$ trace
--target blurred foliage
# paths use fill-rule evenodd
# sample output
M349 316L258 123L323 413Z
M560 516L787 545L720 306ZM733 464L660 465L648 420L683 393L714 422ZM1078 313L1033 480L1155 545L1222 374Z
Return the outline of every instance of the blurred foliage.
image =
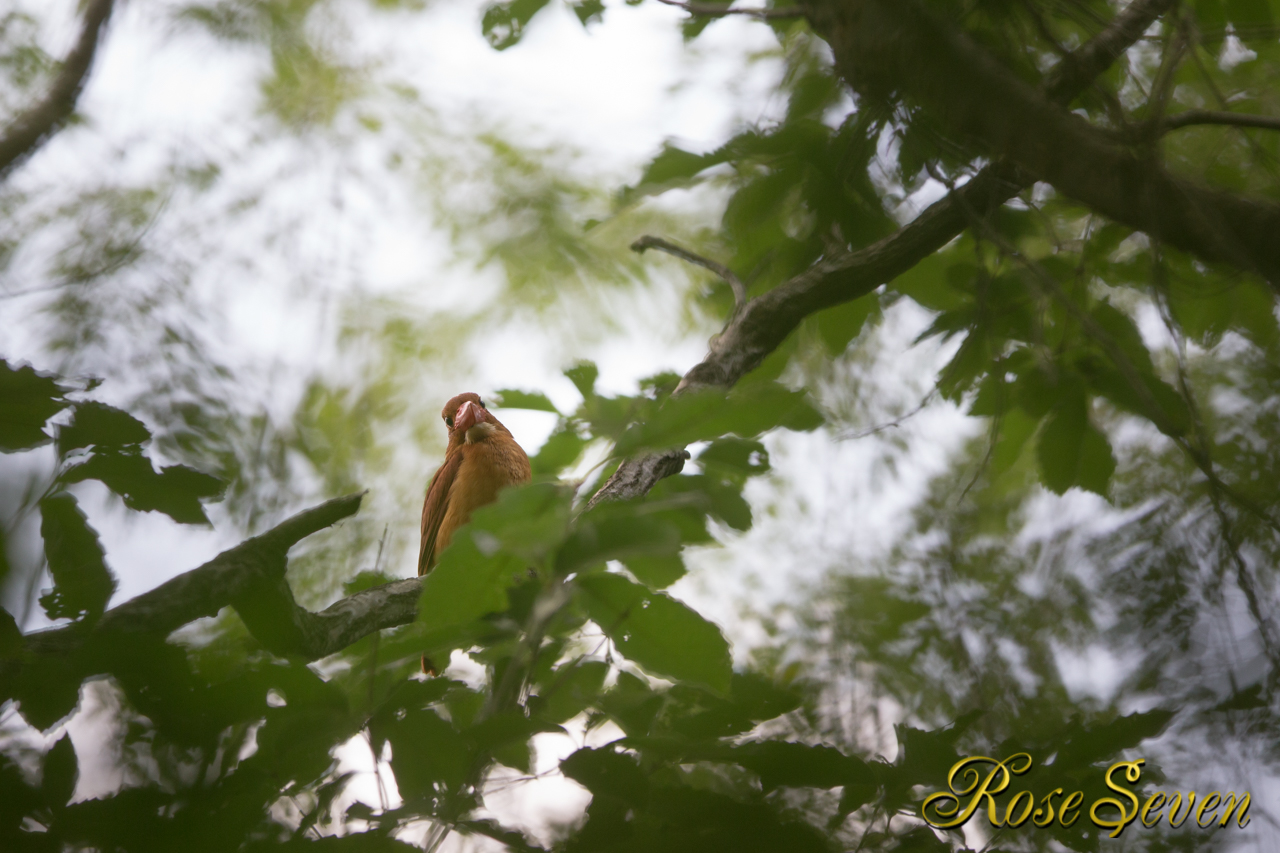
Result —
M421 499L420 462L441 449L435 412L493 331L533 318L572 350L627 323L611 299L660 284L628 246L638 233L668 231L738 272L754 297L795 278L833 252L882 239L919 211L921 195L970 178L986 160L927 112L899 100L851 102L822 43L800 19L766 19L776 39L778 114L701 153L668 142L631 185L609 195L564 152L520 146L491 129L464 139L444 131L416 91L381 79L346 36L360 14L412 14L422 4L389 0L227 0L179 4L172 20L261 59L253 140L220 159L169 151L152 177L54 188L13 181L0 189L6 298L40 297L28 319L54 373L0 360L0 449L5 455L0 585L16 613L0 613L0 847L9 850L401 848L424 826L432 849L450 832L520 850L954 850L1097 850L1112 847L1094 823L936 833L920 822L920 804L964 755L1035 756L1027 787L1038 801L1055 785L1102 797L1104 769L1119 758L1147 758L1143 787L1264 788L1276 773L1278 632L1275 622L1280 428L1275 292L1251 276L1182 256L1037 185L877 292L815 314L732 392L671 396L679 377L659 373L627 395L601 391L597 366L580 360L564 372L581 401L571 409L545 389L502 389L500 405L554 416L550 437L531 454L535 481L478 512L424 582L418 622L368 636L318 664L270 654L232 609L166 638L94 631L118 584L107 553L81 502L92 479L132 510L208 525L210 513L247 535L301 500L379 485L371 512L300 547L289 570L299 602L314 607L397 578L405 507ZM930 317L917 342L946 353L925 403L962 412L983 427L928 485L892 550L870 561L829 550L830 572L811 598L756 617L770 640L736 668L722 630L666 589L686 575L691 548L755 534L754 489L790 498L768 450L780 430L879 435L862 391L889 315L912 308ZM241 267L270 280L252 247L289 242L311 211L265 218L261 176L236 184L226 176L243 150L313 150L321 138L339 150L333 186L414 184L454 253L482 282L472 303L425 309L409 295L371 294L318 261L288 267L277 285L319 303L335 352L303 354L307 377L292 399L265 406L279 374L222 352L203 270L247 234ZM1276 133L1206 125L1160 133L1159 117L1201 107L1276 115L1279 3L1199 1L1180 5L1070 107L1180 174L1276 200ZM1113 16L1107 2L931 3L930 8L1030 83ZM504 772L532 779L541 737L567 734L580 746L558 768L592 795L584 817L552 838L534 839L484 810L487 789ZM0 20L0 109L10 116L34 98L58 64L40 49L37 19L12 12ZM625 454L695 445L689 471L660 482L645 499L584 508L591 491ZM1126 850L1207 849L1274 840L1272 807L1258 796L1251 830L1130 829ZM486 7L478 27L495 49L515 47L549 2L518 0ZM38 654L21 639L35 601L49 618L90 639L67 654ZM648 200L698 186L724 201L719 226L707 229ZM681 328L733 310L724 282L689 282ZM471 663L476 678L418 676L421 655ZM569 3L584 28L612 13L602 3ZM105 731L91 757L75 726L90 716ZM373 767L375 797L345 757L355 750ZM361 166L369 138L384 139L378 170ZM14 544L39 516L37 555ZM694 41L715 21L702 15L681 28ZM117 785L86 778L107 764ZM226 230L202 234L210 210ZM273 179L306 184L288 165Z

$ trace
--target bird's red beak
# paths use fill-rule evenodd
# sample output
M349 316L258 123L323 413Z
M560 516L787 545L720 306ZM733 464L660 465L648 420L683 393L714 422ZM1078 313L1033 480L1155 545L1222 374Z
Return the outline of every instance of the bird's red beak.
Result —
M464 401L457 411L454 423L454 430L464 433L474 425L485 421L484 409L470 401Z

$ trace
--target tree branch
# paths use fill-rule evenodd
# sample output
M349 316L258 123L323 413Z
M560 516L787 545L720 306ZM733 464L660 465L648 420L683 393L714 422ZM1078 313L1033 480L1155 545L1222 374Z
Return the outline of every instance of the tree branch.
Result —
M914 0L853 0L808 8L810 20L831 45L841 74L858 92L882 99L896 90L931 108L945 123L1093 209L1208 261L1223 262L1263 276L1280 289L1280 205L1241 197L1171 176L1156 161L1138 156L1020 80L960 31L934 18Z
M1194 125L1219 125L1276 130L1280 130L1280 117L1264 116L1218 111L1192 109L1165 118L1161 124L1163 130L1167 131Z
M80 38L62 63L62 67L44 99L20 115L9 124L0 140L0 179L31 154L51 135L61 128L73 113L96 53L102 31L113 10L113 0L91 0L85 11Z
M216 614L222 607L233 604L239 609L248 602L258 603L257 610L267 610L280 601L271 594L285 579L287 551L300 540L356 513L364 493L333 499L298 514L269 531L248 539L202 565L183 574L106 612L90 632L75 624L27 635L26 648L37 654L65 653L97 637L112 634L146 633L163 637L195 619ZM332 617L343 611L336 611L330 617L308 613L322 620L321 624L332 625ZM270 648L278 645L273 635L279 631L267 631L271 636L262 642ZM256 636L252 614L244 619ZM295 614L295 623L308 625L308 619ZM291 593L287 598L296 611L306 612L293 603ZM272 619L278 620L280 611L272 609Z

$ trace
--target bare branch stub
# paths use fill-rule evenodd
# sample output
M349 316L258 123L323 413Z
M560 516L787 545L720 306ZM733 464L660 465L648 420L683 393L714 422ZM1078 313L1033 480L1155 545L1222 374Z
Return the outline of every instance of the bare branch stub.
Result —
M31 154L72 115L97 51L102 32L113 10L114 0L92 0L85 9L81 34L76 44L62 63L62 67L44 99L16 117L8 126L0 138L0 178Z
M735 301L735 311L741 309L747 301L746 286L736 274L726 266L692 252L674 243L652 235L645 235L633 242L630 247L633 252L642 253L648 249L655 249L672 255L688 262L710 270L730 285Z

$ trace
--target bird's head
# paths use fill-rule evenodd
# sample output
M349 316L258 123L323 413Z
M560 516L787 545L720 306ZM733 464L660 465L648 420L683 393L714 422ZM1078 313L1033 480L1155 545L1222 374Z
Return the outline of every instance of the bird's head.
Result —
M506 431L500 422L489 412L480 396L472 392L466 392L450 399L443 409L441 415L448 429L450 446L475 443L486 439L497 430Z

